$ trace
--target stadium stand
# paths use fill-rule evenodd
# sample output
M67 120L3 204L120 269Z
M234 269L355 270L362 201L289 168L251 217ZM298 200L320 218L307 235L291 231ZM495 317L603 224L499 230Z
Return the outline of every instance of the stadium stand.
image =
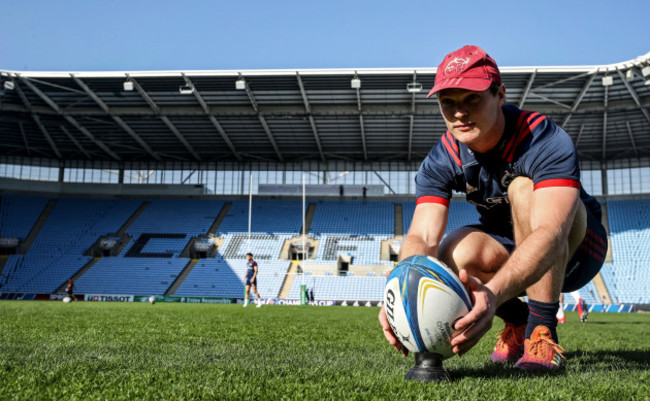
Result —
M46 197L5 194L0 199L0 237L14 237L22 239L26 238L47 203L51 198Z
M0 199L0 232L5 236L24 238L30 231L48 202L54 198L55 205L26 255L8 255L0 280L1 292L51 293L84 266L90 266L75 282L79 293L164 294L191 259L179 256L191 237L205 235L226 202L220 200L162 199L157 200L60 198L5 194ZM342 299L379 300L382 296L383 277L379 270L355 270L354 266L385 266L392 263L380 260L381 242L393 236L395 201L317 201L309 235L321 240L315 259L302 262L306 284L321 299ZM248 237L248 201L235 199L216 233L224 239L216 258L200 260L177 289L175 295L194 296L242 297L245 270L244 255L251 250L260 264L259 289L263 297L278 297L290 262L278 260L285 241L300 234L302 204L297 200L258 200L254 202L250 243ZM650 251L646 245L650 240L650 200L611 200L607 202L613 261L602 268L602 275L615 303L648 303ZM99 237L116 233L144 202L150 203L125 231L132 239L117 257L93 258L83 255ZM473 206L464 202L452 201L447 232L478 221L478 214ZM404 231L408 229L415 207L414 202L401 202ZM337 274L337 260L339 253L352 256L351 269L342 275ZM580 291L587 303L599 303L598 294L592 282ZM289 298L299 298L300 276L289 285Z
M246 272L246 267L243 259L228 260L218 258L201 260L184 281L174 295L185 296L237 297L243 297L244 291L244 279ZM277 297L289 265L288 261L259 261L258 282L258 291L263 298L272 298Z
M75 282L75 290L81 293L128 294L158 295L164 293L187 263L189 259L181 258L118 258L102 258L97 262Z
M254 200L252 208L252 225L251 229L252 233L274 233L295 234L299 233L302 223L302 202L295 200ZM248 233L248 201L240 200L238 201L233 201L226 217L218 230L218 234L223 235L234 233Z
M77 280L76 290L82 293L139 293L157 295L165 293L176 277L189 262L189 258L178 258L188 242L189 238L206 234L212 223L223 206L224 201L169 199L151 200L149 204L133 223L127 228L126 233L133 239L116 258L103 258L92 266ZM114 279L109 278L111 271L115 275ZM142 201L135 201L139 206Z
M382 300L385 283L385 277L367 277L345 276L321 276L305 275L304 280L304 284L308 290L313 290L315 299L320 300ZM302 278L294 280L288 299L296 299L300 297L300 287L303 282Z
M316 211L310 229L310 233L314 235L328 234L351 235L349 234L364 235L393 235L394 226L393 203L380 201L318 201Z
M650 286L650 249L648 245L650 241L650 200L626 200L608 201L607 206L608 212L613 263L605 264L601 271L603 278L607 285L614 302L627 303L648 303Z
M82 255L100 236L117 231L138 206L139 202L134 200L86 199L79 198L60 198L26 255L11 255L4 270L8 272L2 290L6 292L19 292L52 293L66 280L74 274L93 258ZM31 207L26 202L25 207Z
M380 257L381 242L393 236L394 228L393 202L369 201L319 201L310 229L310 235L320 239L321 243L316 256L318 262L331 263L335 261L340 253L349 254L352 258L351 264L363 265L368 264L381 264Z

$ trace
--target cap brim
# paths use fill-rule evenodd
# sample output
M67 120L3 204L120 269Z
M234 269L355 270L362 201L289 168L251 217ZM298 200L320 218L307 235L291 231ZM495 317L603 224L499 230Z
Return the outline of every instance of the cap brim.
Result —
M427 96L427 98L440 91L446 89L456 88L477 91L483 91L489 88L493 81L489 79L481 78L450 78L436 83Z

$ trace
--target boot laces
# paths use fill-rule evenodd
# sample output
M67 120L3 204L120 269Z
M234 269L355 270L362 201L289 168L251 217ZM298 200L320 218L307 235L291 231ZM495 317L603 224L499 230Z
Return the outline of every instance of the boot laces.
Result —
M566 358L561 354L564 352L564 348L558 344L553 341L548 335L540 335L537 340L529 340L528 352L534 356L539 359L547 359L554 352L558 354L562 359Z
M497 333L495 337L500 340L496 345L502 348L505 346L522 346L522 340L517 340L517 331L514 325L510 324L506 324L505 328Z

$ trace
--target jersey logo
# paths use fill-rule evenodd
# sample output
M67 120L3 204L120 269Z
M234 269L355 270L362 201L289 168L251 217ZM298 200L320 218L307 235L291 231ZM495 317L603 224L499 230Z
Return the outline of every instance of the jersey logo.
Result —
M507 170L506 169L503 176L501 179L500 183L502 187L507 189L510 184L517 176L511 172Z
M463 58L456 57L448 63L444 70L445 75L458 75L463 71L470 61L469 57L463 59Z

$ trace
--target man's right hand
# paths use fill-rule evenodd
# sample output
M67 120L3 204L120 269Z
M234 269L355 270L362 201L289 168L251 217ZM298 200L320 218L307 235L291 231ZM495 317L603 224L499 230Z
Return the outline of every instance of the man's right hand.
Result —
M379 314L378 318L380 323L382 327L383 332L386 339L392 346L402 353L405 358L408 354L408 350L405 346L401 344L395 336L389 324L387 319L385 310L385 306L382 305Z

